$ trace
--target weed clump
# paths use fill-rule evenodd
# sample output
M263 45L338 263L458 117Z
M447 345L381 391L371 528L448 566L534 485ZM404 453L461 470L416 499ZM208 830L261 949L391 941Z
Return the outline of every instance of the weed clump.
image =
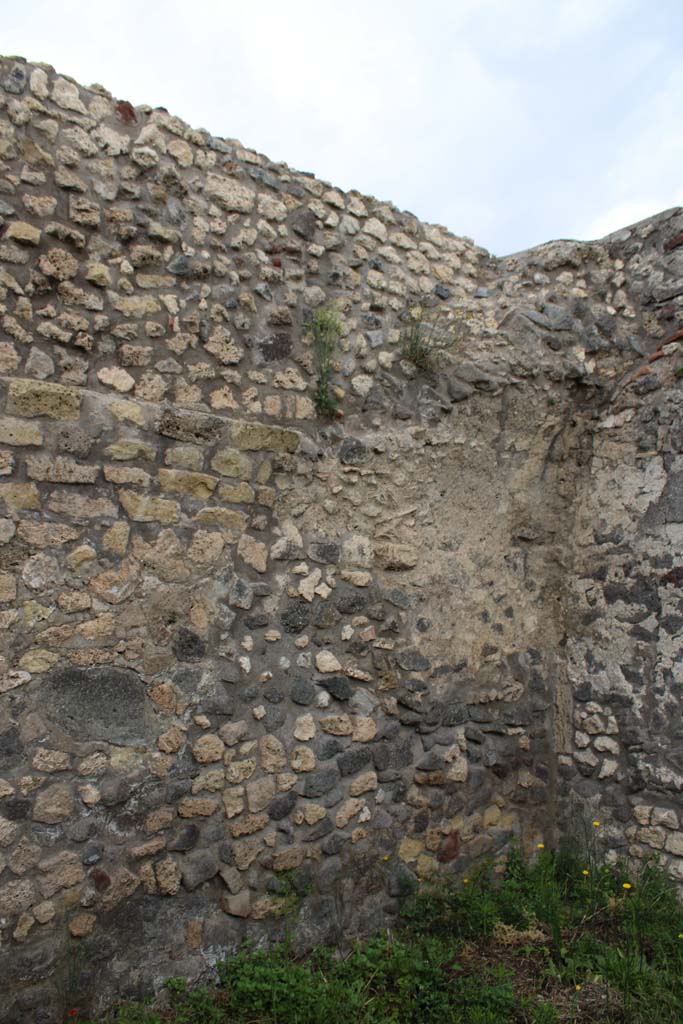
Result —
M433 371L447 354L453 352L464 339L466 332L466 317L457 310L433 310L421 304L404 311L403 318L406 322L400 334L399 342L403 358L422 371Z
M540 842L530 861L513 849L503 864L481 866L469 876L441 878L403 900L400 925L395 934L383 933L356 943L345 957L328 948L319 948L306 958L296 957L286 943L267 950L244 946L235 957L217 966L218 984L193 989L180 979L167 983L168 1006L159 1012L140 1005L122 1008L113 1019L118 1024L341 1024L351 1020L356 1024L654 1024L679 1024L683 1019L683 906L671 882L655 862L645 863L636 875L622 863L608 863L599 855L600 821L589 823L586 844L565 843L553 851Z
M334 357L341 335L342 327L339 313L331 307L322 307L313 312L309 328L311 334L317 383L314 395L314 403L319 415L330 418L340 417L339 404L331 388L330 383L334 367Z

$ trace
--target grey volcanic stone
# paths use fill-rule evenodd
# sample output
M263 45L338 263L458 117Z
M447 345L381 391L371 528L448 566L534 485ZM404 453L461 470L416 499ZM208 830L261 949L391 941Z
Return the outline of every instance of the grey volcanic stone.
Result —
M340 755L336 761L342 776L346 776L354 774L373 761L372 751L366 747L360 747L355 749L351 749Z
M12 725L0 733L0 768L9 768L14 766L22 755L23 749L18 728Z
M66 731L80 739L103 740L112 743L129 743L152 742L158 731L155 717L141 678L130 670L106 667L82 669L70 667L54 671L43 684L43 699L46 714Z
M182 882L185 888L191 891L195 889L204 882L214 877L219 869L219 862L211 850L201 849L185 856L181 863Z
M320 769L310 774L305 778L303 796L310 798L315 798L331 791L335 786L339 779L338 770L330 768L331 769Z
M2 87L7 92L18 95L24 92L28 79L28 72L25 66L18 64L14 64L2 81Z
M399 666L406 671L417 672L427 671L431 667L431 663L417 650L413 648L409 648L396 653L396 660Z
M339 544L333 541L324 540L313 542L309 545L307 553L309 558L313 561L323 564L334 564L338 563L341 553L341 549Z
M295 792L289 791L274 799L268 807L268 814L271 820L279 821L288 816L297 804L297 797Z
M200 832L198 826L194 824L190 824L181 829L172 836L167 845L170 851L185 852L194 848L199 840Z
M297 634L302 632L310 622L310 611L308 606L302 602L293 602L280 614L280 620L286 633Z
M308 242L312 241L315 235L317 223L317 219L314 213L309 210L304 210L296 215L291 222L291 229L298 235Z
M319 761L325 761L330 760L344 749L342 742L338 739L334 737L326 737L320 744L316 753Z
M349 681L343 676L331 676L320 679L320 682L337 701L348 701L353 695L353 687Z
M314 702L316 694L315 686L306 680L299 679L294 682L290 691L290 697L293 702L302 706L309 706Z
M407 896L414 892L418 883L415 874L404 864L398 864L392 871L388 879L387 890L390 896L399 898Z
M117 777L104 778L99 786L102 802L106 807L110 807L125 803L130 794L130 787L124 778Z
M188 662L200 661L206 655L206 645L202 639L194 632L184 627L181 627L174 638L173 643L173 652L179 661Z
M358 439L351 437L346 437L343 441L340 447L339 457L341 462L346 465L359 465L365 462L368 456L368 452L366 446Z

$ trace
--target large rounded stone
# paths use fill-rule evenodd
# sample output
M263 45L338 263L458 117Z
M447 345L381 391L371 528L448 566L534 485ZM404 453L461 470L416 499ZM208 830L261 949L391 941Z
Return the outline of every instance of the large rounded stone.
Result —
M113 743L149 743L156 737L157 727L151 705L146 696L145 687L140 677L132 671L107 667L81 669L70 667L55 671L46 679L42 689L43 704L46 714L67 732L79 740L103 740Z

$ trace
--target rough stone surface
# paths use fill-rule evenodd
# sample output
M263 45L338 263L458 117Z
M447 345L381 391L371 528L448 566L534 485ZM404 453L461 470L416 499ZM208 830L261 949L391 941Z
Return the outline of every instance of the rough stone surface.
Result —
M654 851L677 883L683 882L680 636L683 630L683 339L682 212L673 209L597 242L553 242L503 259L385 202L340 191L230 141L193 129L161 108L138 107L16 58L0 58L0 976L10 978L11 999L31 1007L33 983L50 983L55 1020L71 1008L58 1003L76 942L98 959L78 1004L84 1014L100 1015L120 999L121 976L148 992L177 963L194 979L247 932L259 941L280 935L278 872L301 880L302 944L337 938L337 924L318 910L333 888L345 934L364 931L367 907L393 905L434 872L462 873L482 855L503 856L514 840L530 852L567 827L575 799L599 822L606 853L640 860ZM310 323L313 310L336 309L341 329L330 383L340 417L318 417ZM428 370L405 359L405 326L419 307L446 329Z

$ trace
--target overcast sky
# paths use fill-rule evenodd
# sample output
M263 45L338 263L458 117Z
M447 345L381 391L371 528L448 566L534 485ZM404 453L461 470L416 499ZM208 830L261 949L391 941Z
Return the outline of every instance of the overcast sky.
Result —
M24 0L0 0L0 52L50 64L84 84L100 82L121 99L164 107L193 125L230 138L347 189L356 188L476 240L500 256L555 238L594 238L683 201L683 0L287 0Z

